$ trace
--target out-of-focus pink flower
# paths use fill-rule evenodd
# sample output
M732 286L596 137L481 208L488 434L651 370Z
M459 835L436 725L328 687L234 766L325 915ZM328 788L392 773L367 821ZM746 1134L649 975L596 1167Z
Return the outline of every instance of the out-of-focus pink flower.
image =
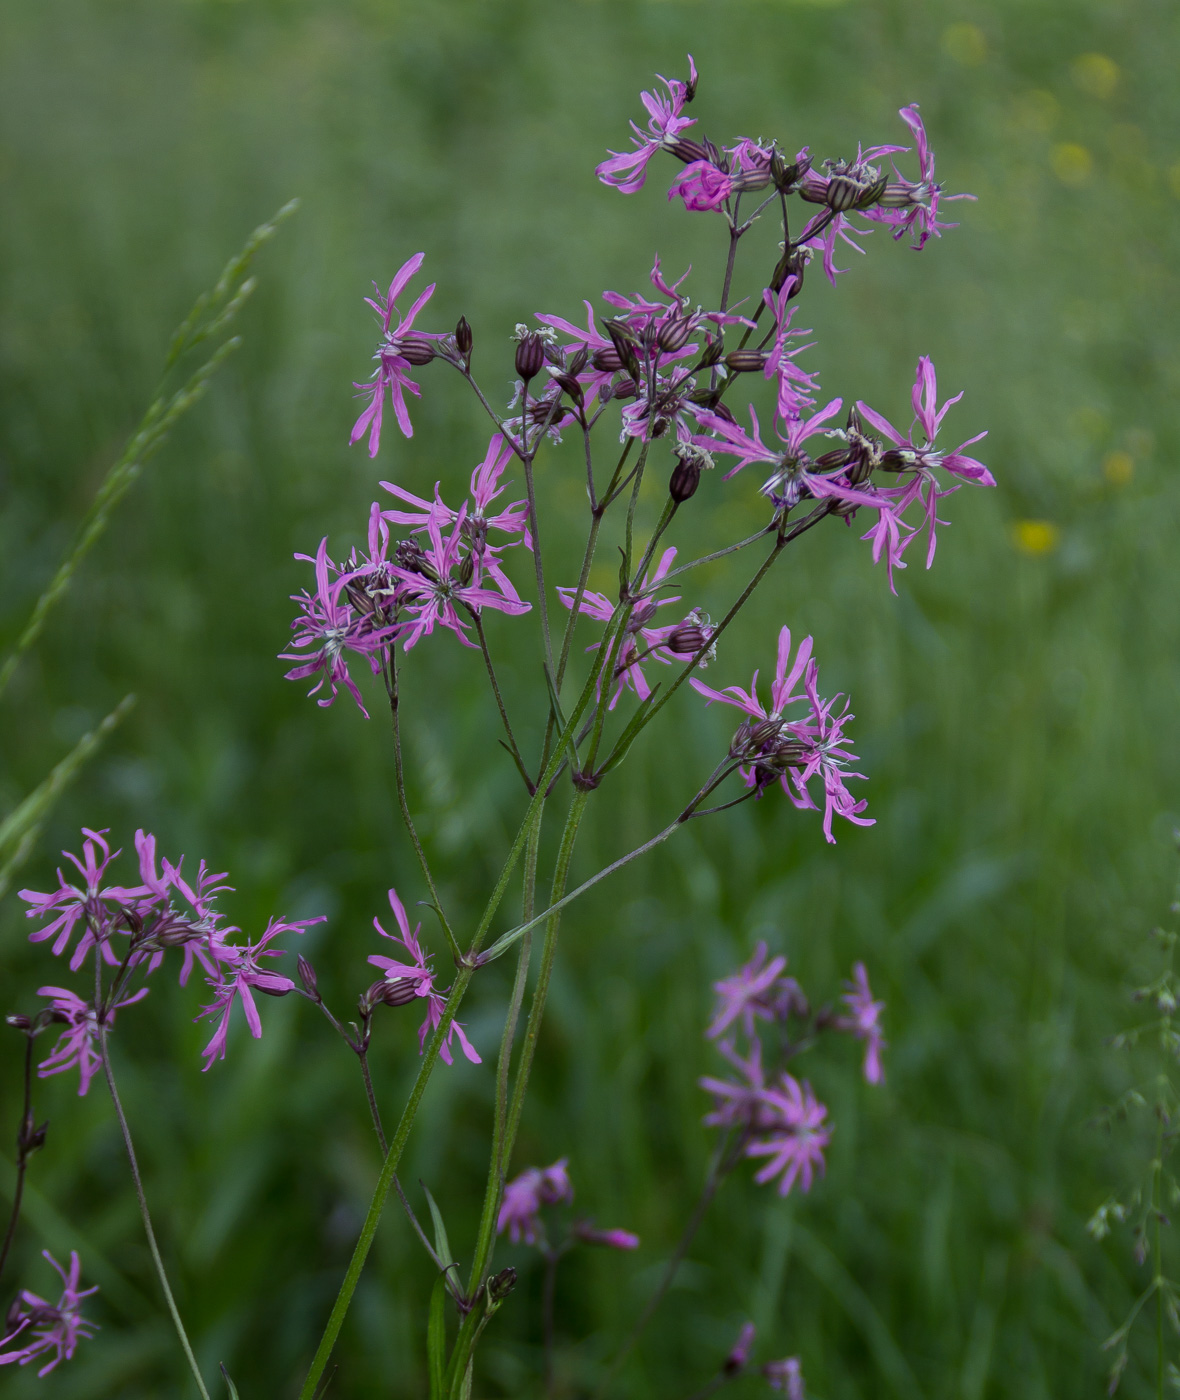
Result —
M756 1328L753 1322L747 1321L743 1325L733 1346L723 1362L722 1369L727 1375L736 1375L745 1368L756 1336Z
M387 893L398 927L398 934L389 934L374 917L374 926L382 936L399 945L410 955L411 961L407 962L380 954L370 955L366 961L382 970L387 981L396 986L404 982L411 983L414 996L426 999L426 1016L419 1030L420 1054L424 1052L427 1038L440 1024L447 997L435 988L435 975L430 965L432 955L425 955L418 938L420 924L411 932L403 905L394 888ZM444 1062L449 1065L453 1063L451 1040L457 1037L465 1057L472 1063L481 1064L481 1058L470 1043L460 1022L452 1020L439 1053Z
M609 152L610 158L595 168L600 181L628 194L640 190L645 182L647 166L656 152L672 143L685 129L694 124L694 120L681 115L697 83L697 70L690 54L688 83L656 76L668 93L642 91L641 100L648 113L649 119L646 131L631 121L635 150L625 153Z
M370 383L353 385L362 394L369 394L370 401L352 429L350 444L355 444L368 430L370 458L376 456L379 446L385 391L389 390L394 412L402 432L408 439L414 435L404 396L404 390L420 397L420 388L408 376L413 363L424 363L419 351L432 339L440 339L442 335L417 333L413 338L410 334L416 317L433 293L436 284L432 283L422 292L396 326L392 324L394 317L400 315L395 304L397 298L424 261L424 253L418 253L406 261L395 275L385 296L374 286L376 299L366 298L367 303L381 316L383 339L374 357L378 366Z
M881 1053L886 1044L879 1022L885 1003L873 999L864 962L857 962L853 968L853 981L845 984L847 989L842 998L850 1012L851 1032L866 1043L863 1073L869 1083L876 1084L883 1081L884 1073L881 1061Z
M535 1244L545 1238L540 1212L542 1206L573 1200L573 1190L568 1171L568 1158L563 1158L544 1169L529 1167L505 1186L497 1222L497 1233L502 1234L507 1229L511 1243Z
M772 1389L785 1392L787 1400L805 1400L805 1392L800 1358L790 1357L784 1359L765 1363L761 1369L764 1377Z
M573 1234L581 1242L627 1251L637 1249L641 1242L637 1234L621 1229L597 1229L591 1221L580 1221L575 1224Z
M830 1139L830 1131L822 1125L828 1109L817 1100L808 1083L796 1080L784 1071L777 1085L766 1088L761 1095L762 1101L776 1116L776 1125L748 1144L744 1152L751 1157L765 1156L771 1159L755 1174L755 1181L761 1185L779 1177L778 1194L787 1196L797 1181L804 1192L810 1191L815 1171L822 1175L824 1168L823 1151Z
M22 1290L8 1316L9 1334L0 1339L0 1365L15 1363L24 1365L52 1351L52 1358L37 1373L43 1378L62 1361L71 1359L79 1340L92 1337L98 1326L82 1317L79 1310L80 1301L97 1291L97 1287L79 1289L80 1265L77 1251L71 1252L68 1275L47 1250L42 1255L62 1278L63 1289L56 1306L28 1290ZM10 1342L24 1344L10 1347Z
M80 1076L79 1095L83 1096L87 1093L91 1080L101 1067L101 1056L96 1047L98 1036L98 1020L93 1006L68 989L52 986L38 988L38 995L51 999L49 1010L66 1025L47 1059L39 1066L38 1076L45 1077L77 1067ZM140 1000L149 993L146 987L107 1010L106 1026L113 1026L117 1010Z
M775 1014L775 999L771 994L786 966L787 957L779 955L767 961L768 949L765 941L760 941L751 960L732 975L712 984L718 998L713 1020L705 1034L711 1038L720 1037L738 1018L747 1037L755 1035L755 1024L757 1019L772 1020Z

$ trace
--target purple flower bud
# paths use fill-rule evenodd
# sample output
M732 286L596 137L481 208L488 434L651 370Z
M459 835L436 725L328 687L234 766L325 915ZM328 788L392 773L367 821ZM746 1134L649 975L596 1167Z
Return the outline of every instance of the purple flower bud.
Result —
M32 1026L32 1022L30 1018L22 1014L10 1014L6 1016L6 1023L14 1028L23 1031L29 1030Z
M681 316L661 323L657 333L657 343L660 349L668 353L682 349L693 332L693 318Z
M861 192L857 182L846 175L834 175L829 181L824 202L835 212L843 212L853 207L857 202Z
M470 356L473 346L473 335L471 327L465 316L461 316L454 332L456 345L461 355L465 358Z
M705 648L708 639L702 627L695 623L683 623L671 633L666 642L667 648L678 655L691 655Z
M640 1246L640 1238L632 1232L616 1228L610 1229L596 1229L591 1221L579 1221L574 1226L573 1233L580 1242L624 1250L633 1250Z
M436 356L437 352L432 342L424 336L411 334L401 338L399 344L399 354L413 366L423 366L431 362Z
M624 376L613 385L612 397L619 398L629 398L636 397L638 393L638 386L634 378Z
M594 368L604 372L615 372L622 368L622 360L618 352L614 349L601 348L595 351L590 361Z
M573 376L565 373L554 373L553 379L569 396L576 404L581 405L584 397L582 387Z
M314 999L319 1000L317 976L314 967L305 956L299 955L297 962L297 972L301 982L308 995Z
M518 341L515 358L516 373L527 383L541 370L545 361L545 348L541 337L535 332L528 332Z
M627 370L632 379L638 381L642 375L636 351L636 342L633 332L622 322L609 318L603 324L623 365Z
M412 978L385 978L371 985L365 994L373 1005L380 1003L393 1008L407 1005L414 1001L418 994L418 983Z

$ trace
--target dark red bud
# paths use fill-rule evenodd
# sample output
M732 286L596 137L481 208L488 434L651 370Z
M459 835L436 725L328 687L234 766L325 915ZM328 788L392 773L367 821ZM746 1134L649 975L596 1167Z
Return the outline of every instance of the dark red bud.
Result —
M314 967L306 957L299 955L297 962L297 972L303 987L310 996L318 1000L318 984L317 977Z
M834 175L829 180L824 201L834 212L842 212L852 207L857 201L861 191L856 181L844 175Z
M513 1267L509 1266L490 1278L487 1283L488 1296L493 1305L499 1305L515 1288L517 1280L517 1272Z
M471 327L465 316L461 316L456 326L455 337L456 345L459 351L465 358L470 356L473 346L473 335Z
M635 379L628 377L624 377L614 383L613 390L613 397L622 398L635 397L639 391Z
M682 623L668 638L666 645L674 653L682 655L693 655L705 647L708 639L703 629L699 624L689 623Z
M402 978L398 979L383 979L372 984L365 995L371 1004L383 1004L389 1007L400 1007L410 1004L417 997L417 984L413 979Z
M554 381L567 393L574 402L580 405L584 397L581 385L570 375L556 372L553 376Z
M413 366L423 366L431 362L436 356L437 352L433 343L424 336L408 335L401 338L398 342L398 352Z
M657 334L657 343L660 349L670 353L682 349L689 339L693 331L693 320L688 317L677 317L660 322Z
M32 1026L32 1021L28 1016L13 1013L6 1016L6 1023L14 1028L23 1031L29 1030Z
M679 504L689 500L695 493L699 484L701 473L700 463L690 458L689 460L679 459L672 473L669 484L669 493L673 501Z
M544 344L540 336L534 332L529 332L518 342L515 357L515 366L517 374L527 383L540 371L545 361Z
M725 363L727 368L735 373L760 371L764 369L768 357L764 352L754 349L736 349L725 356Z
M595 351L591 358L591 362L595 369L605 372L611 372L618 371L622 366L622 360L618 352L614 349L601 348Z

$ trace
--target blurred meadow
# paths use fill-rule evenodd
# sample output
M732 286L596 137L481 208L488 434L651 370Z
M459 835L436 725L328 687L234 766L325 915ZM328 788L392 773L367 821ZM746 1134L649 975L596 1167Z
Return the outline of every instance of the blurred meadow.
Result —
M560 1279L562 1391L580 1394L654 1287L704 1177L712 1140L696 1079L718 1064L703 1036L714 981L767 938L817 999L833 998L858 957L887 1003L887 1085L868 1089L851 1045L815 1053L803 1064L837 1124L825 1180L786 1201L735 1172L616 1394L685 1396L711 1375L747 1316L759 1323L759 1359L798 1353L814 1396L1024 1400L1105 1393L1104 1340L1148 1281L1124 1234L1096 1244L1084 1222L1149 1147L1131 1131L1110 1138L1091 1123L1129 1073L1104 1041L1134 1016L1125 995L1171 896L1180 805L1180 486L1177 470L1180 15L1163 0L847 0L843 3L404 0L42 0L0 8L0 648L8 650L152 393L173 327L254 227L294 195L303 205L258 258L259 288L237 325L245 343L130 493L0 705L0 818L129 690L139 703L65 794L14 885L45 889L81 826L154 830L164 851L231 872L233 923L328 913L303 943L338 1008L360 989L389 884L411 905L426 895L397 814L387 727L343 700L323 711L282 677L293 593L311 581L292 553L359 544L380 477L419 491L467 480L488 432L457 376L427 366L409 443L388 428L378 460L346 444L375 337L363 296L421 248L436 291L424 327L474 326L476 371L495 402L509 392L512 325L544 310L580 319L582 298L644 289L654 253L702 299L717 295L723 227L664 199L671 160L631 199L597 183L593 166L625 138L653 72L682 76L691 50L702 73L693 115L716 141L747 133L833 156L904 137L896 109L919 101L947 188L979 199L947 207L962 225L917 255L878 232L835 290L813 273L800 304L824 387L906 421L915 359L933 355L959 440L977 431L1000 489L955 494L931 572L914 555L894 597L853 532L816 530L791 551L731 633L708 679L720 686L767 674L779 625L814 634L825 690L851 693L874 825L825 847L817 820L772 797L691 827L570 911L514 1171L569 1155L579 1209L643 1237L637 1254L571 1258ZM258 1044L236 1024L226 1061L201 1074L195 993L161 983L120 1025L114 1047L164 1252L207 1375L224 1359L245 1399L294 1396L380 1169L355 1066L306 1002L266 1001ZM189 1394L151 1271L116 1129L102 1086L80 1100L72 1074L37 1085L50 1140L35 1160L13 1278L49 1290L39 1250L80 1251L102 1332L50 1377L4 1371L5 1395L142 1399ZM475 658L442 634L412 653L404 684L411 799L457 925L470 929L524 806ZM486 1063L435 1074L401 1176L436 1194L461 1259L474 1236L509 958L479 976L462 1016ZM430 1264L391 1207L339 1346L329 1397L423 1396ZM732 726L685 691L589 807L575 880L663 827L717 760ZM522 1249L501 1248L523 1277L481 1347L476 1396L538 1394L540 1277ZM2 1010L25 1010L65 969L27 942L23 906L11 890L0 904ZM753 490L712 475L684 511L678 546L758 526ZM585 495L572 441L539 468L557 558L575 549ZM505 689L535 747L547 705L538 656L495 619ZM391 1013L376 1026L375 1075L390 1116L416 1069L415 1019ZM0 1207L11 1190L21 1042L0 1039ZM690 601L718 610L747 565L702 575ZM1136 1343L1121 1395L1147 1395L1151 1348Z

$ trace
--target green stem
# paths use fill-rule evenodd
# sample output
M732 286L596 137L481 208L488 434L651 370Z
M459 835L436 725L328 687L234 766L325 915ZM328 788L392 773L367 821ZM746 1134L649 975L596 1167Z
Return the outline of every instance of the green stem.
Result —
M108 1029L105 1023L100 1023L97 1037L101 1062L128 1156L136 1194L150 1251L160 1284L182 1349L202 1399L211 1400L207 1390L172 1293L154 1232L128 1123L121 1103L111 1065L107 1040ZM99 960L99 952L96 948L94 956Z
M382 1169L352 1257L298 1399L312 1400L342 1327L374 1237L399 1162L425 1088L436 1063L442 1041L459 1008L477 964L476 959L509 884L510 878L527 842L529 832L542 807L546 788L560 767L567 740L575 731L595 694L597 677L601 669L601 657L590 671L578 701L563 730L531 800L466 955L461 960L439 1024L427 1048Z
M511 1102L501 1146L501 1159L505 1166L510 1159L518 1128L546 1001L555 955L560 922L560 911L555 911L548 920L538 980L534 990ZM567 816L554 871L551 906L557 903L564 892L577 833L590 792L576 788ZM471 1354L475 1321L473 1313L462 1323L448 1368L454 1395L457 1378L464 1376ZM494 1233L489 1229L481 1232L474 1255L467 1291L468 1298L473 1298L482 1282L491 1255ZM491 1218L485 1204L485 1223Z

